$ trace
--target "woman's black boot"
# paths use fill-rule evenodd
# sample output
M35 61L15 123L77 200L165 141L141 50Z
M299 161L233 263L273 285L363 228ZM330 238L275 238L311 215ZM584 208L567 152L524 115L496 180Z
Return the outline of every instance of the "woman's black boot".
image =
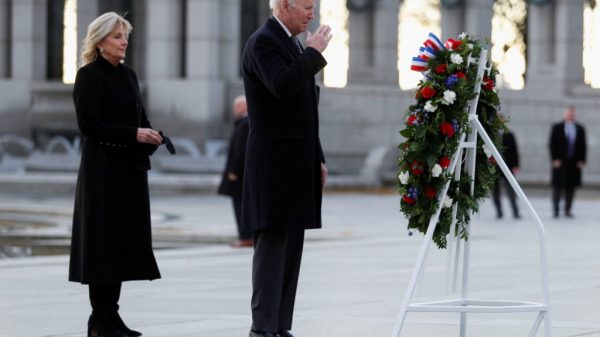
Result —
M90 337L130 337L120 330L112 323L110 318L106 315L99 315L93 313L90 317L88 321L88 329L87 336Z
M123 332L129 337L137 337L142 336L142 333L138 331L132 330L127 327L118 313L119 312L114 312L111 318L111 320L113 325Z

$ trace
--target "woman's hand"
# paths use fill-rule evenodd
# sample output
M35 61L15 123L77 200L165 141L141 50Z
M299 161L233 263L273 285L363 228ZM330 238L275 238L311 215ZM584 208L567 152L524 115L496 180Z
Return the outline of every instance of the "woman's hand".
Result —
M325 164L323 163L321 163L321 181L322 189L324 189L327 181L328 171L328 170Z
M144 143L158 145L162 144L162 138L158 132L148 128L138 128L137 131L136 140L141 143Z

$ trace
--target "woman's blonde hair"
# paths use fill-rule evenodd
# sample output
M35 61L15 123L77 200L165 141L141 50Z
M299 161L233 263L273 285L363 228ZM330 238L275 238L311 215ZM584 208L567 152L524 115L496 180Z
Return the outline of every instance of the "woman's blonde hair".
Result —
M122 16L114 12L107 12L98 17L89 24L86 37L83 41L83 45L81 51L80 68L96 60L99 52L97 46L100 42L114 30L118 26L122 26L125 30L128 36L132 29L131 23Z

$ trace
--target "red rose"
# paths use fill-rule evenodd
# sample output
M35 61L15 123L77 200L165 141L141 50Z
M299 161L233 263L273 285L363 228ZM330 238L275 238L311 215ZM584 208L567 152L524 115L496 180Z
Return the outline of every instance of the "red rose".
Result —
M414 115L410 115L407 120L406 124L409 126L412 126L413 124L417 119L418 118Z
M437 190L431 187L427 187L424 193L427 198L432 199L436 197L437 195Z
M463 43L463 41L459 40L455 40L451 38L449 38L445 43L444 45L447 49L452 50L457 50L461 49L460 47Z
M494 89L494 84L493 80L489 78L486 76L484 76L482 83L483 88L490 91Z
M458 71L460 72L455 73L455 75L459 78L466 78L466 77L465 73Z
M408 204L411 205L415 203L415 199L412 198L406 195L403 196L403 201Z
M413 161L410 165L411 172L415 175L419 175L423 173L424 171L424 164L423 162Z
M437 92L436 91L435 89L428 86L424 86L418 93L417 96L421 95L420 96L426 99L429 99L435 96Z
M447 169L449 166L451 161L450 160L447 156L442 156L444 157L441 157L438 163L443 169Z
M435 73L440 74L446 73L447 71L447 64L441 64L435 67Z
M454 128L451 124L447 122L443 122L440 126L440 130L443 135L449 138L453 137L453 136L455 132Z
M496 157L491 156L493 157L489 157L488 160L491 164L496 165L497 163L496 159L494 158Z

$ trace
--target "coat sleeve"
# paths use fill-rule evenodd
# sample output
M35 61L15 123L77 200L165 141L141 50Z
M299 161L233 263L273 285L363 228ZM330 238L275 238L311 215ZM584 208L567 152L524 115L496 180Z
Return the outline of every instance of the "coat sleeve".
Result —
M551 160L559 160L561 159L560 152L560 148L558 130L558 126L556 125L552 127L549 144L550 153L551 157Z
M151 126L146 113L145 109L141 103L140 105L141 113L141 117L140 126L143 128L148 128L152 129L152 126ZM152 155L158 148L158 145L151 144L145 143L137 143L139 144L143 147L148 154L148 155Z
M242 123L235 131L233 146L232 160L229 168L227 169L231 172L239 176L243 173L244 169L246 150L247 140L249 132L249 127L248 123Z
M153 129L147 117L147 114L144 106L142 102L140 102L138 107L140 115L140 128L148 128ZM127 67L126 70L128 74L131 78L135 85L137 92L138 97L141 96L139 86L139 84L136 73L131 69ZM158 149L158 145L143 143L139 143L142 148L150 155L151 155Z
M587 144L585 130L582 126L579 126L580 130L581 140L582 138L581 153L581 161L585 163L586 162L587 152Z
M302 89L307 81L311 80L327 63L321 54L315 48L306 48L304 53L295 58L289 65L286 62L285 48L277 38L266 34L263 34L256 39L252 47L253 60L256 74L260 77L261 82L265 85L272 95L279 99L286 99L292 97Z
M104 141L112 143L129 144L136 144L136 138L137 128L130 126L111 123L101 118L101 105L98 73L94 69L83 67L78 71L73 91L73 96L75 107L78 126L82 134L86 137L100 141Z
M319 147L319 152L321 163L325 164L326 162L326 161L322 147L321 142L319 137L318 143Z
M507 147L506 149L507 153L511 156L510 161L514 167L520 167L520 161L516 139L513 133L508 133L507 135L506 133L507 139Z

